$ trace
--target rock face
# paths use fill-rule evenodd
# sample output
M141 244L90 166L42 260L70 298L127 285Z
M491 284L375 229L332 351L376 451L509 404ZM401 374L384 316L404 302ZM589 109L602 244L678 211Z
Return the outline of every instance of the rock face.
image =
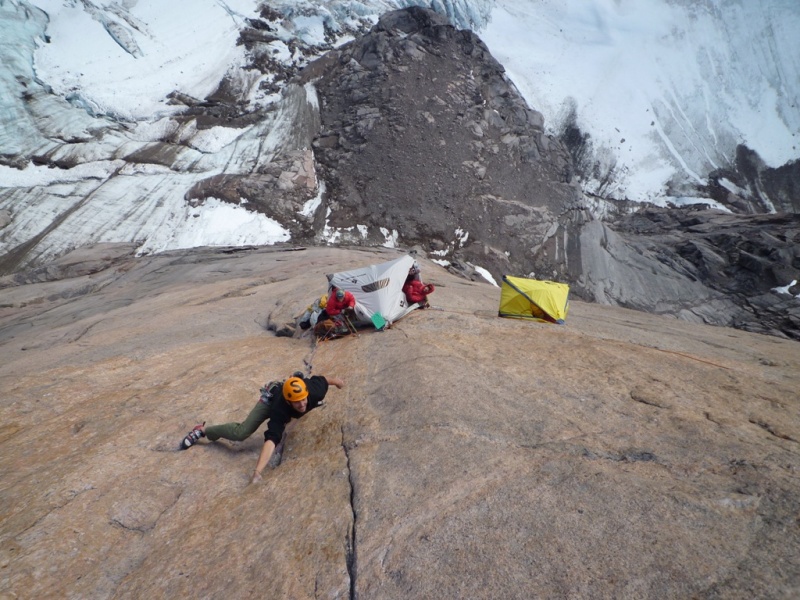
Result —
M480 40L470 31L459 31L435 13L418 7L386 14L370 33L327 55L304 72L300 82L313 81L321 97L321 130L314 143L320 176L326 183L330 225L350 228L349 242L370 245L390 239L451 261L454 271L469 272L471 263L488 269L497 280L509 273L570 282L575 293L583 299L800 339L800 302L772 293L770 289L800 278L800 218L794 213L765 217L692 209L646 209L584 197L575 185L573 158L575 149L543 133L542 115L529 108ZM775 196L778 209L792 210L792 173L787 170L778 186L779 174L754 168L751 185ZM739 202L741 212L764 212L764 206L728 196L724 204Z
M303 204L318 193L313 155L310 149L288 153L262 166L258 173L246 174L220 174L202 180L191 187L185 194L185 199L193 206L200 205L211 197L236 205L246 204L250 210L263 213L281 223L286 223L293 239L313 238L315 234L312 219L299 218L298 213Z
M239 244L265 243L266 230L278 222L281 238L305 245L330 243L417 247L430 256L449 261L452 270L473 277L480 266L496 278L509 274L567 281L579 298L799 339L797 289L789 296L770 291L800 278L797 163L770 170L745 148L740 148L735 169L714 173L708 194L739 213L787 212L768 216L692 210L635 210L628 204L583 196L577 184L581 134L575 130L571 146L544 133L543 116L527 105L477 35L456 29L434 12L415 7L385 14L373 29L303 69L285 66L264 84L272 93L281 90L280 102L255 108L249 102L253 77L226 77L215 92L201 101L176 92L170 100L186 109L148 134L80 111L80 120L63 118L66 103L53 99L27 66L18 82L31 114L62 115L51 123L70 122L75 130L18 136L26 146L0 157L2 164L22 166L28 160L52 172L49 183L0 189L0 276L37 265L36 276L47 278L54 259L79 246L123 239L147 253L187 245L215 227L193 225L206 204L210 215L222 201L259 213L245 215L253 226L227 234ZM259 19L251 19L239 40L248 50L253 74L279 69L274 43L282 16L274 9L265 8ZM9 17L44 34L45 15L29 20L23 8L9 5ZM89 173L72 182L72 169ZM313 51L329 49L331 38Z
M419 245L440 255L474 261L498 273L528 263L564 213L581 204L581 193L572 183L571 159L564 145L543 132L543 118L526 104L479 38L473 32L458 30L436 13L417 7L385 14L371 32L325 57L307 69L305 77L314 81L321 99L321 130L313 146L331 203L330 225L342 227L363 224L369 228L366 237L354 228L351 241L361 243L383 243L387 231L394 231L405 246Z
M566 268L584 297L656 313L675 315L688 320L728 326L800 340L800 289L795 288L787 294L774 293L773 288L785 285L800 275L800 214L738 215L701 209L644 209L609 223L593 222L581 226L576 237L580 261L572 261Z
M793 161L778 168L769 168L757 154L744 146L738 146L734 163L731 167L717 170L710 174L710 184L701 190L735 212L750 214L755 213L776 212L800 213L800 160Z
M276 337L265 325L290 321L325 287L325 274L391 259L395 251L308 248L205 249L134 259L127 248L103 246L64 259L58 268L4 279L0 297L0 597L165 598L169 597L384 598L506 598L597 597L795 598L800 592L798 513L800 509L800 348L797 342L574 300L565 327L497 318L498 288L460 278L421 258L423 279L436 283L432 310L415 311L384 332L369 331L314 346L307 337ZM247 485L262 441L260 432L242 443L206 442L180 453L176 444L195 423L240 420L257 400L259 385L297 370L346 378L346 389L330 391L326 406L295 422L280 467L265 472L263 484Z

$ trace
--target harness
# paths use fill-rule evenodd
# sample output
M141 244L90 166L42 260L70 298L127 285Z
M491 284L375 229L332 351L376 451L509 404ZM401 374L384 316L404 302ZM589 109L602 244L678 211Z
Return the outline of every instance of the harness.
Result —
M268 407L271 406L272 400L278 396L282 388L282 382L277 381L273 381L260 388L260 397L259 401L263 403Z

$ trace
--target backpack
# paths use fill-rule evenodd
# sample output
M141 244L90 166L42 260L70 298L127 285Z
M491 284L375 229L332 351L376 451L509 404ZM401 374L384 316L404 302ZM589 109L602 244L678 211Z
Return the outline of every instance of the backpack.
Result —
M319 321L314 328L314 332L317 337L325 337L329 339L332 338L346 335L350 333L350 331L345 323L339 319L328 318L321 321Z

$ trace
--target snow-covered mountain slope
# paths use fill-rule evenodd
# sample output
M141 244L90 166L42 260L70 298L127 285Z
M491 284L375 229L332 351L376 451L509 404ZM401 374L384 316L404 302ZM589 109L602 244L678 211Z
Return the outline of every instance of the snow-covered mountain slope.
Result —
M5 166L0 166L0 215L0 253L25 253L24 263L44 261L78 245L95 242L131 241L139 243L143 252L202 245L234 245L271 243L288 239L289 233L275 221L257 212L211 200L198 207L185 200L186 191L203 176L254 168L293 141L293 131L303 128L292 120L302 112L293 108L289 117L281 107L308 103L294 94L275 110L239 127L200 126L197 119L172 118L187 105L167 98L169 92L180 92L181 97L202 99L216 90L227 72L243 81L240 87L255 90L262 73L242 68L246 51L236 43L247 16L255 16L255 2L174 2L168 10L154 3L79 5L44 1L35 3L11 2L0 6L6 43L1 46L3 69L2 146Z
M572 124L591 136L594 160L605 167L586 188L598 193L640 200L658 200L683 193L687 184L701 183L710 171L731 164L737 144L746 144L774 168L800 156L800 3L779 0L760 2L745 0L682 0L663 2L624 0L547 0L531 2L500 0L492 12L490 21L479 33L531 105L544 114L547 125L557 132Z
M270 4L288 17L283 35L313 46L345 30L357 18L372 18L386 10L407 5L427 5L449 16L458 26L475 28L506 69L532 107L543 113L548 127L557 133L572 124L591 136L593 157L602 167L595 181L587 182L587 190L640 200L656 200L681 191L683 182L700 183L709 171L731 163L736 145L744 142L774 168L800 156L800 4L778 0L755 3L748 0L686 0L642 3L631 0L460 1L432 2L279 2ZM164 6L137 2L126 10L113 2L93 10L50 0L37 0L51 18L47 31L53 43L42 46L36 54L37 73L60 96L80 98L88 108L139 119L149 119L161 113L167 95L175 89L199 98L212 91L226 70L246 63L241 46L234 46L239 26L255 9L253 1L191 3L191 9L179 2ZM190 14L210 16L193 19L190 27L175 27Z
M383 11L414 4L433 7L461 27L471 27L483 38L533 108L542 112L549 132L579 131L587 192L661 202L687 193L685 187L703 180L709 170L730 163L737 144L746 144L773 167L799 156L797 137L800 125L800 36L800 4L778 0L654 0L645 4L631 0L451 0L277 1L262 9L255 0L176 0L168 4L139 1L62 2L58 0L14 0L0 4L0 93L0 255L12 252L28 261L42 261L80 244L103 241L137 242L147 252L197 245L267 243L288 239L287 224L265 213L208 199L200 206L187 199L187 189L216 174L256 173L274 158L309 147L306 115L314 110L315 90L280 96L284 81L315 56L372 25ZM257 17L260 44L269 51L252 52L241 31ZM310 197L307 204L294 207L297 221L310 218L317 203ZM244 115L229 119L232 102Z

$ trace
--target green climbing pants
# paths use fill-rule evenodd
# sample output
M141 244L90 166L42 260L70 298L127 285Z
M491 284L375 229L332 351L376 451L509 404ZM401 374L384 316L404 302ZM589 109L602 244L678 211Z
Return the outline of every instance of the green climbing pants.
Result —
M253 434L263 422L269 418L269 406L263 402L259 400L244 421L240 422L233 422L205 427L205 433L207 438L212 441L222 438L234 441L243 441Z

